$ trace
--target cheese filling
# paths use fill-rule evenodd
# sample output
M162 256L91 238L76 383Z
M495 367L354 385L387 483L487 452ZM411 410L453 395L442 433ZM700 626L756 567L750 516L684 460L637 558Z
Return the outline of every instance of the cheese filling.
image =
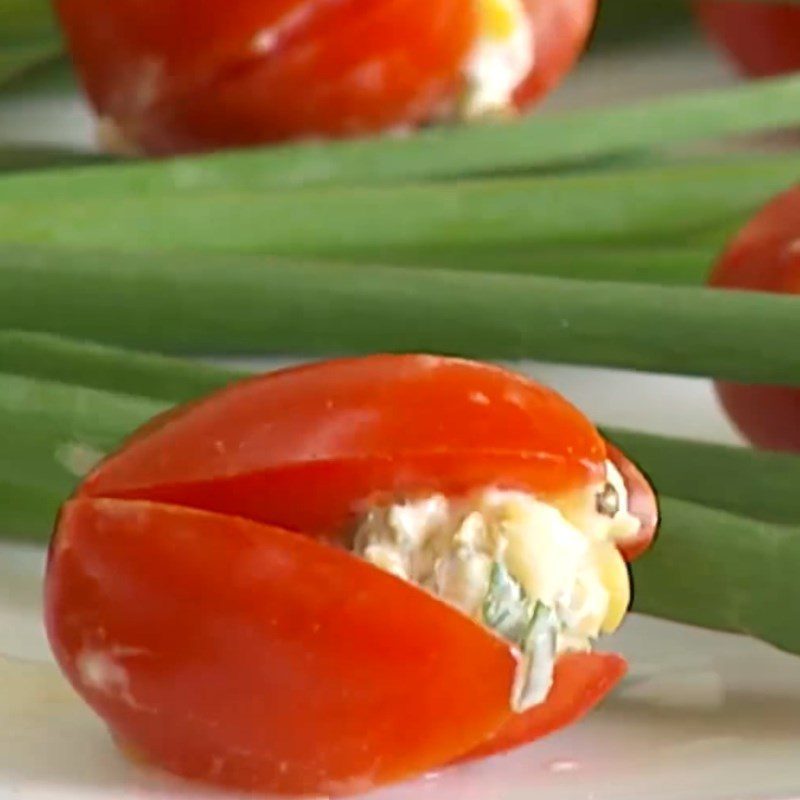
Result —
M534 33L529 15L526 11L523 0L478 0L479 34L467 60L464 70L466 86L461 105L461 115L466 118L473 118L510 109L514 92L527 76L534 65Z
M612 464L607 463L607 482L546 502L526 493L489 487L464 498L450 499L438 493L371 509L358 523L354 539L354 552L376 566L429 591L514 644L520 657L511 699L512 709L521 712L545 701L552 685L555 660L564 652L589 650L599 634L612 632L621 624L630 602L629 574L615 543L636 534L640 522L628 512L628 498L622 478Z

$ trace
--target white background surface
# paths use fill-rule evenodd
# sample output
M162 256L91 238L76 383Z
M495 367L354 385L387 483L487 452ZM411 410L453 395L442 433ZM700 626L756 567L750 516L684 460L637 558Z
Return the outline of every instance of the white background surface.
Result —
M580 725L520 751L372 795L377 800L669 800L797 800L800 791L800 662L752 641L633 618L610 646L624 651L631 661L631 675L613 698ZM40 589L43 551L0 544L0 798L82 800L95 797L136 800L203 796L201 789L125 762L113 749L103 729L64 684L50 661L41 626ZM719 412L707 381L527 364L526 369L563 392L599 422L711 440L736 442L736 436ZM688 52L651 51L632 60L607 59L587 65L549 106L598 105L617 96L634 97L661 91L725 84L731 76L711 55L699 49ZM0 140L87 144L91 138L90 118L76 98L48 98L0 105Z

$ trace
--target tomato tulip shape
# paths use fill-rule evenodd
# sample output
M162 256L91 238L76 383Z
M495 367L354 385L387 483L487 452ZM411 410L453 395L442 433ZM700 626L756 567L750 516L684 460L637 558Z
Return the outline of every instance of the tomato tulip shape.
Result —
M596 0L233 0L199 3L189 0L56 0L56 5L79 76L100 119L100 136L110 148L159 154L209 150L299 138L342 137L405 129L432 122L527 107L560 81L582 51L596 14Z
M579 718L604 697L625 673L625 661L614 653L560 652L546 697L517 713L510 702L526 653L514 643L428 589L378 567L349 546L354 524L387 503L435 492L455 503L489 486L545 515L561 497L575 505L585 487L603 486L609 469L620 475L614 503L625 497L636 531L618 543L623 554L639 555L652 540L658 519L654 495L643 475L558 394L501 368L433 356L374 356L308 365L249 379L157 418L91 473L62 510L50 551L46 582L46 625L56 658L74 687L107 724L121 748L180 775L242 789L287 794L349 794L532 741ZM604 579L619 581L617 561L602 547ZM579 535L558 516L567 538Z

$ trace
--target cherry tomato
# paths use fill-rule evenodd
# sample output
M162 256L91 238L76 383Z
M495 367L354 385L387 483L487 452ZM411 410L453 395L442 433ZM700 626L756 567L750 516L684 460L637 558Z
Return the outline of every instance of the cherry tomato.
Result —
M90 99L101 118L114 122L123 139L148 153L163 154L247 145L300 137L360 135L427 123L451 112L464 90L464 65L480 33L480 0L229 0L224 3L198 3L187 0L162 0L158 4L136 0L55 0L77 69ZM533 65L514 97L519 107L528 105L552 87L571 66L583 47L594 20L596 0L523 0L532 24Z
M800 295L800 188L793 188L774 199L763 208L733 240L710 276L709 285L722 288L745 289ZM800 450L800 388L744 385L717 381L716 390L725 410L741 432L753 443L764 448L794 451Z
M738 66L748 75L759 77L771 76L800 70L800 7L793 3L743 2L736 0L698 0L694 5L699 20L711 38L726 51Z
M176 773L238 787L272 792L346 794L531 741L575 720L599 701L625 673L622 658L595 653L563 656L557 664L554 688L545 704L517 716L508 706L517 660L514 646L421 589L373 567L341 546L350 520L377 499L435 489L454 494L493 484L553 495L601 480L608 449L590 422L555 393L499 368L430 356L379 356L304 366L245 381L153 421L91 475L62 511L51 549L46 582L47 629L56 657L74 686L109 725L119 744ZM643 520L656 508L651 488L628 488ZM611 452L627 483L632 468L622 454Z

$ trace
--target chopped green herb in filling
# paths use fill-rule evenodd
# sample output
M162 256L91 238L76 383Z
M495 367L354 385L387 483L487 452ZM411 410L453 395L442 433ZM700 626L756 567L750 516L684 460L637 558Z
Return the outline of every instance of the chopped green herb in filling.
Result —
M552 685L555 663L562 652L590 650L597 636L614 630L623 618L630 599L629 577L615 540L636 532L638 521L627 512L627 494L617 473L609 469L609 481L546 503L526 493L490 488L456 501L437 494L371 509L356 527L353 551L377 566L436 595L517 647L519 666L509 700L513 710L523 711L545 701Z

